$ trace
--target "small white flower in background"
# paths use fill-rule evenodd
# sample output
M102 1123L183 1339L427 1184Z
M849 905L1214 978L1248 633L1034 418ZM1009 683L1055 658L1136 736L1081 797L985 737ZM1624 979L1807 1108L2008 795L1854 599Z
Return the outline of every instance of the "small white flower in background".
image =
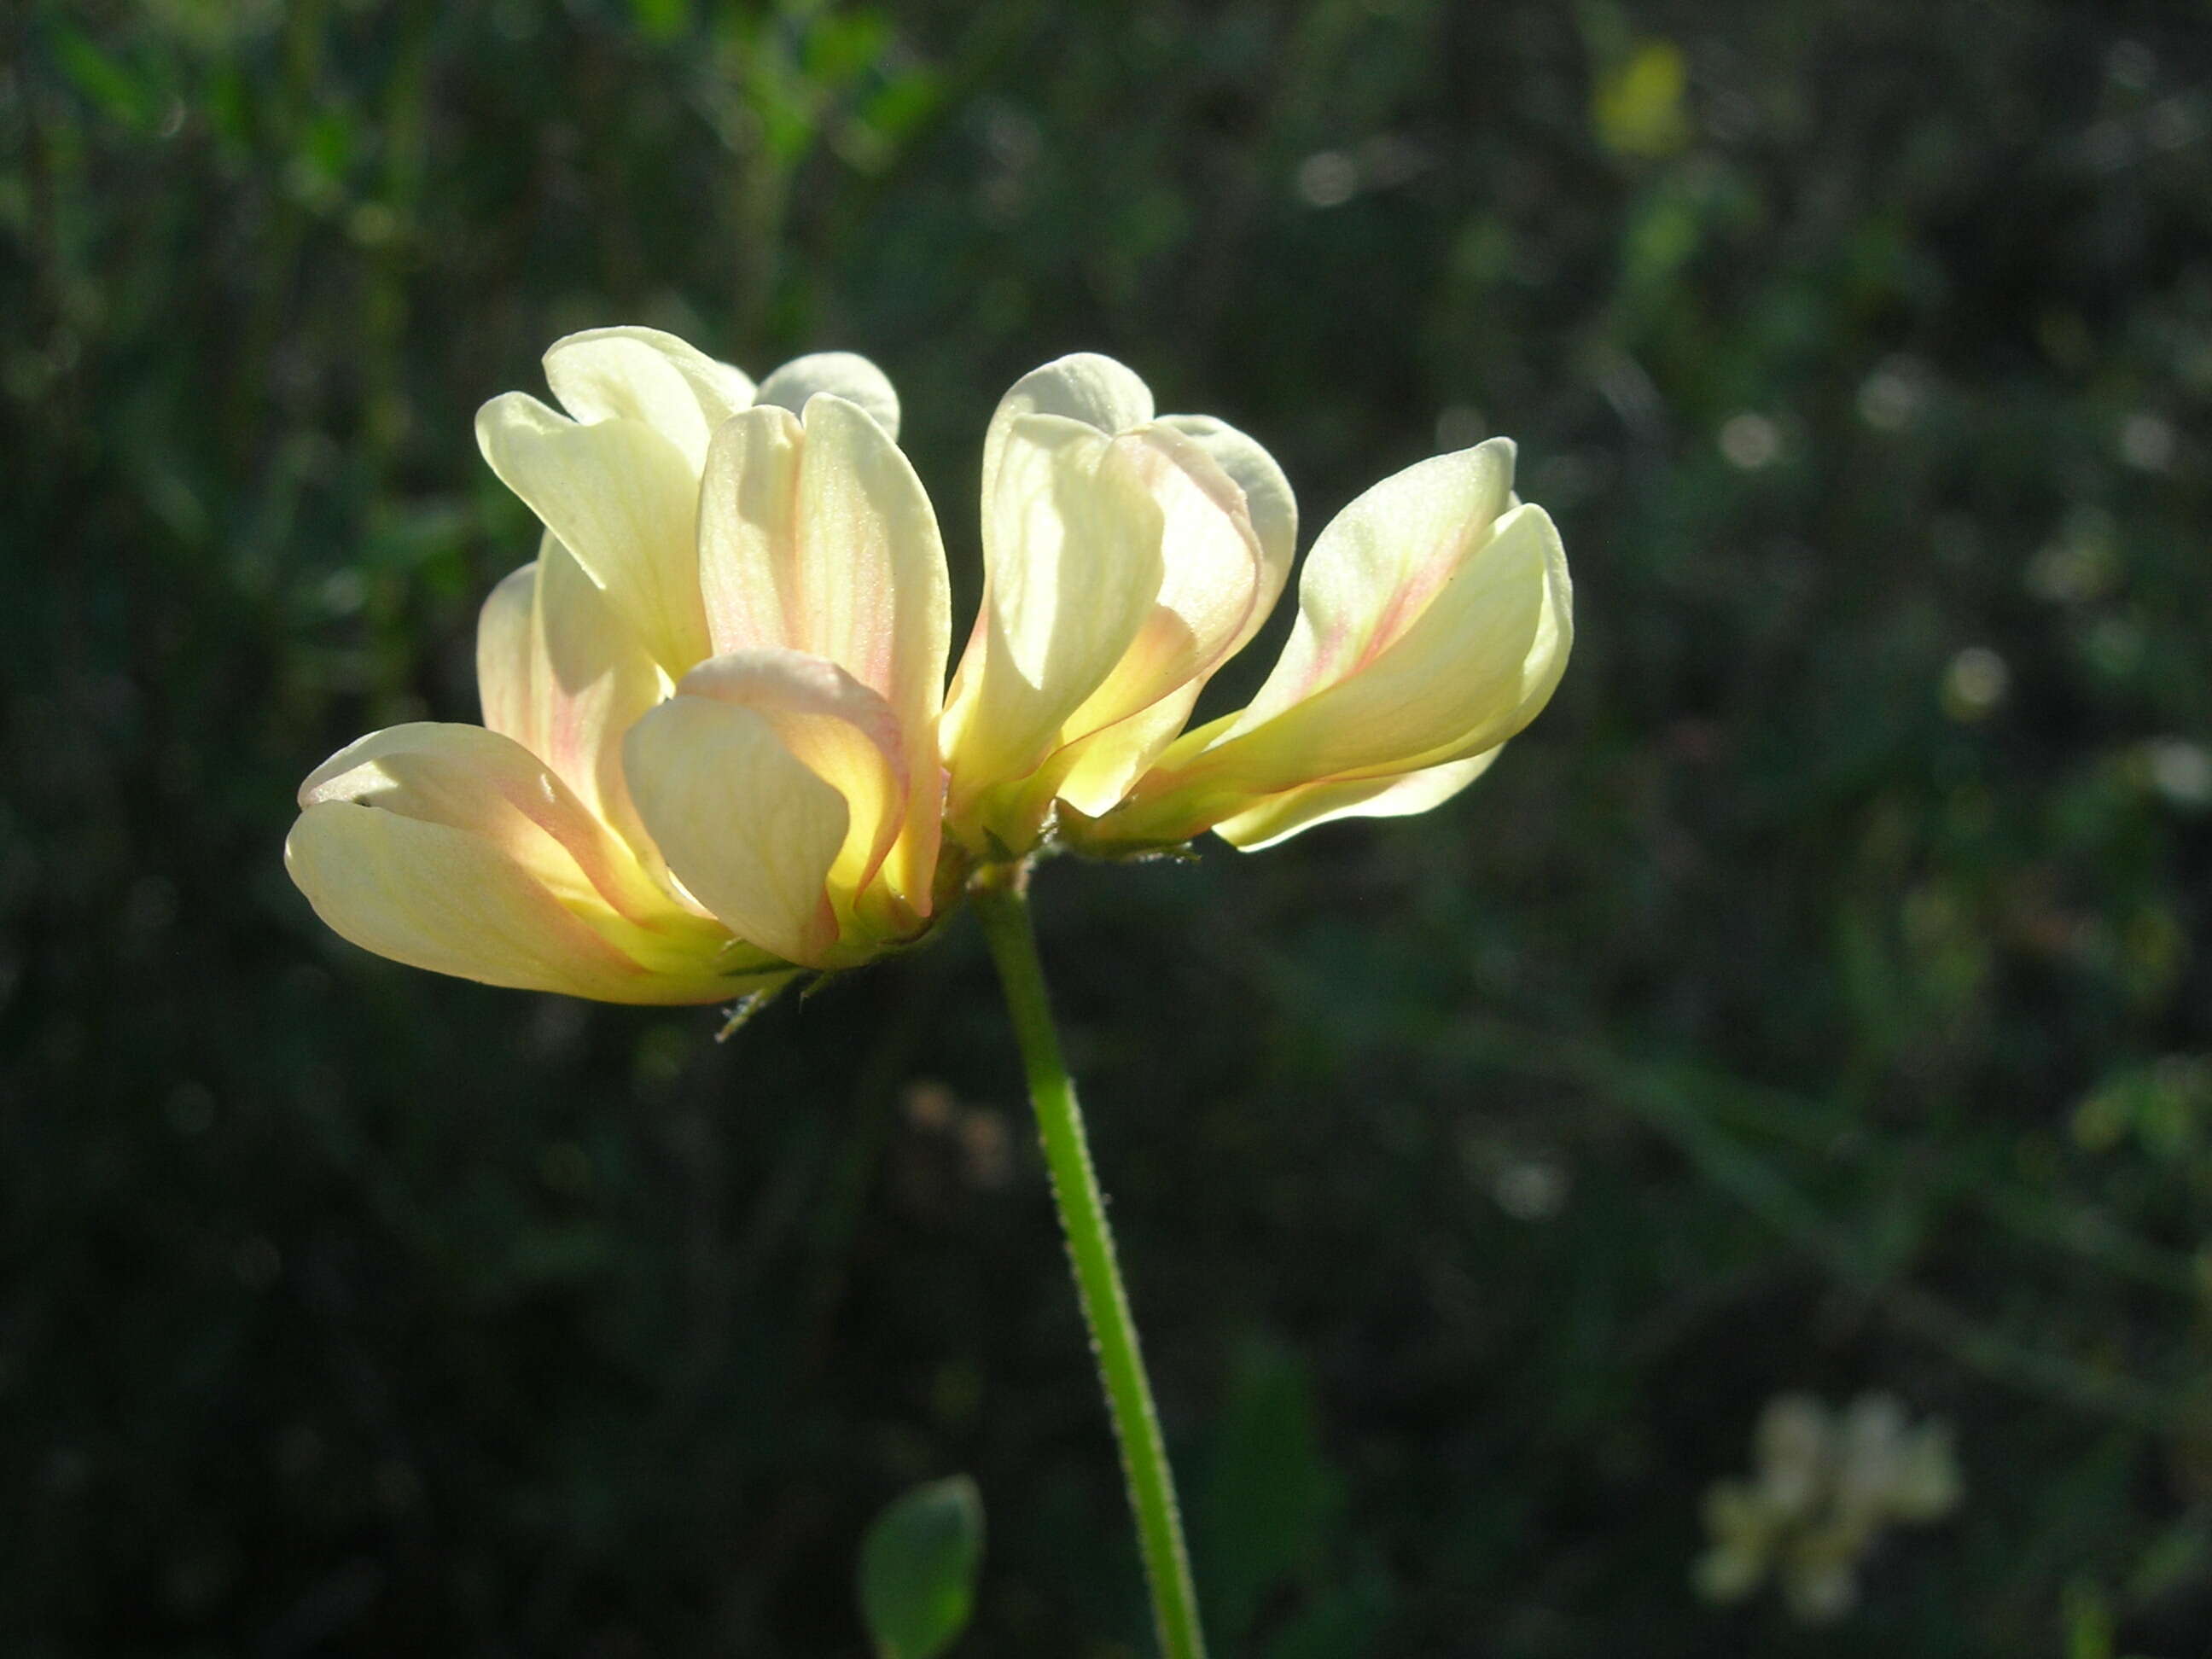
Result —
M1831 1622L1857 1602L1857 1569L1888 1526L1933 1522L1957 1507L1961 1489L1947 1425L1911 1425L1894 1396L1872 1392L1860 1396L1839 1414L1809 1395L1778 1395L1765 1408L1754 1433L1755 1471L1748 1480L1717 1481L1707 1492L1704 1513L1713 1542L1695 1565L1693 1581L1701 1595L1717 1602L1741 1601L1772 1575L1792 1615L1807 1623Z

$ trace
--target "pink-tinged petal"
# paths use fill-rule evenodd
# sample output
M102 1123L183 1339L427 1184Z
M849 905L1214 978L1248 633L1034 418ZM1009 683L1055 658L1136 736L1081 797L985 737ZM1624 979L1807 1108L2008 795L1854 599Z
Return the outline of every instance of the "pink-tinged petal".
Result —
M933 723L943 684L950 631L949 578L933 510L910 464L873 418L841 397L818 393L808 402L803 422L781 408L764 404L726 423L710 451L701 505L702 578L717 652L770 647L802 652L832 661L890 702L910 735Z
M1214 832L1241 850L1256 852L1319 824L1351 817L1393 817L1423 814L1452 798L1483 775L1503 751L1502 746L1468 758L1399 775L1347 782L1316 784L1267 798L1252 809L1214 825Z
M673 335L642 327L625 326L592 330L568 336L550 347L544 360L548 385L572 417L586 425L615 419L641 422L653 428L684 454L695 478L703 463L708 441L720 422L755 401L753 383L739 371L702 353Z
M1158 424L1173 428L1197 442L1243 492L1247 518L1261 547L1261 562L1258 589L1243 635L1231 645L1231 654L1243 647L1264 623L1285 586L1294 562L1298 524L1295 495L1286 477L1268 452L1253 438L1213 417L1202 416L1163 416Z
M900 430L901 410L896 390L880 368L867 358L850 352L824 352L806 355L781 367L761 383L755 400L760 404L781 406L796 414L803 412L812 396L830 393L861 409L895 441Z
M1563 672L1571 638L1571 599L1563 549L1552 521L1540 507L1528 504L1509 511L1479 550L1457 568L1414 622L1357 671L1238 737L1234 731L1198 765L1217 763L1261 793L1316 781L1416 769L1492 749L1521 730L1543 708Z
M663 947L661 962L643 961L624 951L498 846L459 827L329 799L307 806L286 842L287 870L324 922L353 944L404 964L487 983L624 1003L685 1004L723 1000L777 983L788 971L767 969L757 953L720 953L711 942L696 941L682 953ZM608 928L638 937L609 911L599 918Z
M491 467L568 550L672 678L708 654L708 631L701 599L696 524L699 477L680 447L643 421L614 417L580 426L523 393L508 393L489 402L478 412L477 431L480 447Z
M985 789L1027 778L1056 747L1062 727L1121 662L1153 611L1162 580L1160 507L1146 491L1142 474L1094 427L1064 416L1027 414L1012 422L1004 435L985 518L986 597L977 633L962 662L945 721L955 812L963 814Z
M1102 466L1126 470L1132 493L1147 496L1158 511L1160 581L1155 601L1133 639L1107 677L1062 725L1060 741L1073 741L1127 720L1182 688L1210 675L1245 636L1263 584L1265 557L1245 508L1243 491L1199 443L1173 428L1147 424L1114 440Z
M735 416L719 429L709 449L701 489L698 525L701 584L715 653L763 647L799 648L805 622L799 560L799 471L805 435L799 417L778 406L763 405Z
M627 727L659 701L664 681L648 651L564 548L549 535L538 561L511 574L493 591L480 616L477 640L478 682L485 726L518 742L549 765L592 813L617 830L651 864L654 855L630 805L621 768L620 740Z
M1556 530L1541 508L1527 505L1512 507L1395 640L1358 669L1248 730L1249 713L1221 720L1170 744L1122 805L1083 831L1086 843L1098 847L1170 843L1261 808L1267 799L1313 786L1389 780L1479 756L1516 734L1543 708L1564 672L1572 638L1572 590Z
M829 966L840 927L825 885L848 838L849 814L843 795L792 754L769 719L756 710L701 696L678 696L635 725L625 741L625 762L633 798L673 872L697 900L740 938L789 961L814 967Z
M401 817L444 824L485 842L568 903L603 905L635 923L651 925L671 920L672 902L649 877L631 849L587 808L545 763L510 738L477 726L418 722L371 733L337 753L309 775L298 793L301 808L324 803L354 803Z
M878 874L906 824L910 782L902 729L893 709L878 694L829 660L793 652L764 649L727 653L699 665L678 686L678 696L702 698L751 711L764 719L786 750L842 796L849 815L845 839L826 878L842 921L855 896ZM900 897L916 899L926 915L928 901L926 879L918 896L901 889ZM935 812L925 819L933 867Z
M1421 462L1380 483L1352 502L1324 529L1309 556L1300 580L1300 613L1278 664L1232 732L1237 735L1253 731L1293 705L1358 672L1412 628L1454 576L1484 547L1510 499L1514 449L1510 440L1494 439L1471 449Z
M1065 723L1059 736L1065 751L1054 766L1059 798L1092 817L1109 811L1181 730L1206 681L1257 627L1256 614L1279 590L1281 580L1255 531L1242 488L1214 459L1212 450L1182 430L1156 422L1117 438L1114 451L1131 465L1162 514L1162 585L1158 597L1138 635L1106 680Z

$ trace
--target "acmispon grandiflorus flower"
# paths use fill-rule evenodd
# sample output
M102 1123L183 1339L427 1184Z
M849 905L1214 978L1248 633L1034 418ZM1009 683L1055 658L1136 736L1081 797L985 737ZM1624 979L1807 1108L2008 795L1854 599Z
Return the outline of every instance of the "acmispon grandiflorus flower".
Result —
M1059 845L1112 855L1173 847L1208 829L1251 848L1334 817L1425 811L1467 784L1544 705L1565 666L1572 627L1565 556L1547 516L1510 495L1512 448L1502 440L1418 465L1370 490L1325 529L1305 565L1297 623L1279 662L1249 708L1183 732L1205 683L1261 627L1286 582L1297 535L1294 498L1278 466L1252 439L1207 416L1156 416L1144 382L1110 359L1076 355L1028 374L1004 398L985 437L982 479L984 602L948 693L949 580L932 505L897 444L898 401L879 370L845 353L800 358L758 385L667 334L624 327L568 337L547 353L546 377L565 414L519 392L495 398L477 417L484 457L545 526L538 559L502 581L484 606L477 653L484 725L405 725L360 739L308 777L287 865L321 917L347 939L398 960L484 981L625 1002L712 1002L866 960L925 936L975 866Z

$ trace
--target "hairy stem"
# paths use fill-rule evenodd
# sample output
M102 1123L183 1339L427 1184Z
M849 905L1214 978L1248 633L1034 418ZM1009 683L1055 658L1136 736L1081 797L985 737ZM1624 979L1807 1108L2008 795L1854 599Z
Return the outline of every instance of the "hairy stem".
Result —
M1204 1659L1203 1638L1169 1462L1073 1086L1054 1024L1028 904L1026 868L1000 865L977 875L971 890L1014 1025L1075 1280L1115 1428L1163 1653L1169 1659Z

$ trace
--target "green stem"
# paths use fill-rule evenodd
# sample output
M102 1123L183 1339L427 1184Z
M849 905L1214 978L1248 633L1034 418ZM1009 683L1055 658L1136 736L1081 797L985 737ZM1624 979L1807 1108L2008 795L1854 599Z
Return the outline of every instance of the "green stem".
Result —
M1092 1341L1117 1439L1163 1653L1170 1659L1203 1659L1204 1645L1170 1465L1074 1090L1054 1024L1028 905L1026 866L999 866L978 873L970 891L998 971L1019 1046L1080 1302Z

